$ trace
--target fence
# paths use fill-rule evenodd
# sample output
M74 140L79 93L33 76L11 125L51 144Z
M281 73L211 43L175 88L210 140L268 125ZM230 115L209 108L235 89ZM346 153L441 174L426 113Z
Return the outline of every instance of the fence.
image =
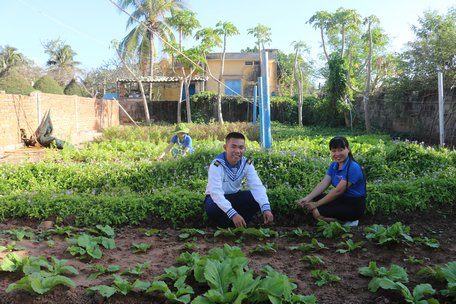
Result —
M400 135L405 135L414 139L428 143L435 144L439 144L439 133L438 100L437 94L431 94L421 100L400 101L396 100L390 100L383 98L372 99L370 102L370 116L372 126L381 130L385 130ZM445 144L449 146L456 146L456 98L451 94L445 95L445 113L444 117L445 123Z
M106 127L119 125L119 109L118 104L114 101L63 95L47 94L36 91L27 96L0 93L0 150L6 150L22 146L20 129L25 129L28 136L34 133L43 116L49 108L51 111L51 117L53 125L53 136L74 144L83 141L90 136Z

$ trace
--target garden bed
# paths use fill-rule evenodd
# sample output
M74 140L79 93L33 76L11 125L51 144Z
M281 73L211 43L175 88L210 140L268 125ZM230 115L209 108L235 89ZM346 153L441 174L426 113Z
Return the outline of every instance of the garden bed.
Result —
M200 229L206 234L197 234L186 239L182 230L172 229L162 225L142 227L123 226L114 228L116 248L108 250L104 248L102 259L78 259L66 251L69 245L63 236L54 234L44 238L44 230L39 222L24 219L6 220L0 224L0 245L11 243L12 237L4 231L15 229L28 228L35 233L32 240L25 239L16 242L16 246L22 246L26 249L15 253L30 256L43 256L69 260L68 264L78 269L79 275L68 275L76 285L75 289L60 285L44 295L32 295L22 289L7 293L5 291L8 285L20 279L23 273L0 272L0 303L168 303L161 293L147 294L143 292L132 292L127 295L116 294L105 301L99 293L89 294L86 288L98 285L112 285L113 277L107 274L101 275L94 280L88 280L92 265L99 264L106 266L114 264L119 266L121 272L139 263L150 262L150 265L141 276L129 275L122 276L132 282L138 278L151 282L171 266L179 266L175 258L187 249L192 248L201 255L205 255L213 248L221 247L225 244L239 246L248 259L250 268L254 270L255 276L265 276L261 269L265 264L295 280L298 287L293 292L304 295L315 295L318 303L405 303L398 292L380 290L376 293L369 292L368 285L370 279L359 275L358 268L368 266L370 261L376 261L377 265L389 268L393 263L406 268L409 279L407 286L411 291L417 284L429 283L437 290L445 289L445 284L430 277L421 276L416 273L426 265L443 265L453 260L456 255L455 234L456 204L452 205L431 208L424 212L389 216L365 216L361 226L351 229L353 242L364 241L363 248L343 254L336 252L342 237L330 238L323 237L310 217L304 217L300 227L303 231L307 231L329 249L304 253L298 250L290 250L290 247L310 242L310 237L292 237L290 233L298 227L268 227L282 235L288 234L288 236L260 239L250 235L240 237L214 237L215 228ZM424 236L437 239L440 243L440 248L435 249L413 243L404 242L387 246L378 246L374 241L366 239L363 229L374 224L391 225L398 221L410 228L410 236ZM341 277L341 281L318 287L309 273L315 269L319 269ZM264 253L252 253L255 246L273 242L277 247L276 252ZM300 259L306 255L319 255L324 263L320 266L312 266L306 261ZM151 243L151 249L144 253L132 253L132 244ZM208 289L194 282L193 287L196 294L202 294ZM160 233L146 236L145 229L158 228ZM450 303L449 299L437 294L436 298L442 303ZM0 257L4 258L7 253L1 252ZM421 261L423 265L411 263ZM247 299L241 303L250 303Z

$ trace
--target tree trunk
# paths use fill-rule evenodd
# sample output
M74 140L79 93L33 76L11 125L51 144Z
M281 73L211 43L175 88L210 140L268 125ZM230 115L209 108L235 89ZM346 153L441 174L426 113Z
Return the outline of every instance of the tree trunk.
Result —
M323 24L320 24L320 32L322 41L322 45L325 57L327 61L328 62L329 62L329 58L326 48L324 37Z
M122 62L129 72L137 82L140 88L142 98L143 102L145 118L147 123L151 122L150 121L150 116L146 98L143 86L141 81L135 74L128 65L122 57L118 49L116 47L116 51L117 53L119 58Z
M182 78L180 78L179 81L180 88L179 93L180 94L179 96L177 108L177 123L181 123L182 105L182 99L183 87L183 83L184 83Z
M151 79L152 80L153 80L154 72L153 67L154 69L154 56L153 37L154 39L153 34L154 33L150 32L149 41L150 45L149 54L150 58L149 75ZM153 88L152 81L149 85L149 99L152 103L152 94Z
M224 35L224 39L223 50L222 54L220 72L219 77L218 88L217 107L217 121L221 123L222 124L224 123L223 119L222 110L222 100L221 102L222 96L222 91L221 93L222 87L224 69L224 65L226 49L226 35Z
M369 111L369 106L370 84L371 76L372 54L372 39L371 24L370 20L368 24L369 44L369 52L367 66L367 73L366 86L365 91L363 95L364 115L365 119L365 127L367 132L371 132L370 118Z
M186 101L187 122L190 123L192 123L191 115L190 96L189 88L191 83L191 77L192 73L190 73L190 76L184 78L185 80Z
M302 69L300 68L299 67L300 77L298 84L298 118L299 126L303 127L303 121L302 123L303 117L302 113L303 103L303 87L302 78L303 80Z

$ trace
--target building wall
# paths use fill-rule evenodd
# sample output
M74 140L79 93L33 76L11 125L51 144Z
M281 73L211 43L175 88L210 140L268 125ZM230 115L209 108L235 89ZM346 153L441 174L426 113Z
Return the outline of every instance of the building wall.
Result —
M51 118L53 125L53 136L66 141L74 143L80 142L89 133L99 131L107 127L119 125L119 108L117 102L110 100L103 100L73 96L49 94L45 94L40 92L33 92L30 96L7 94L0 93L0 149L8 149L17 147L22 144L20 129L25 129L29 138L34 133L47 110L50 109Z
M242 90L241 94L244 96L252 96L252 90L247 88L252 87L257 81L257 77L261 76L260 72L261 70L258 64L246 65L246 61L252 62L252 60L244 60L238 59L236 60L225 60L224 73L223 78L232 80L241 79L242 83ZM277 61L271 59L268 61L269 81L269 91L270 95L278 91L277 70ZM220 71L221 59L208 59L208 64L207 68L216 79L219 79ZM205 90L217 92L218 88L218 82L212 78L209 78L206 84ZM222 91L224 92L224 87L222 87Z

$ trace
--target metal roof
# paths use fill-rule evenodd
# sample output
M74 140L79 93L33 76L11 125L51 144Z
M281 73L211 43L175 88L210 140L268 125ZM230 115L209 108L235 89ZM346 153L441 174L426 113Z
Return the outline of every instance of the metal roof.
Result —
M155 76L152 78L149 76L142 76L137 78L143 83L170 83L179 82L180 77L170 76ZM138 81L135 79L129 79L125 78L123 79L117 79L117 83L135 83ZM207 76L196 76L191 78L191 81L205 81L209 80Z
M242 60L255 61L259 61L259 53L255 52L256 53L245 53L235 52L231 53L227 52L229 53L225 53L225 60ZM205 57L209 60L215 60L213 59L221 60L222 54L223 53L210 53ZM268 55L270 60L276 59L277 57L277 50L273 49L267 49Z

